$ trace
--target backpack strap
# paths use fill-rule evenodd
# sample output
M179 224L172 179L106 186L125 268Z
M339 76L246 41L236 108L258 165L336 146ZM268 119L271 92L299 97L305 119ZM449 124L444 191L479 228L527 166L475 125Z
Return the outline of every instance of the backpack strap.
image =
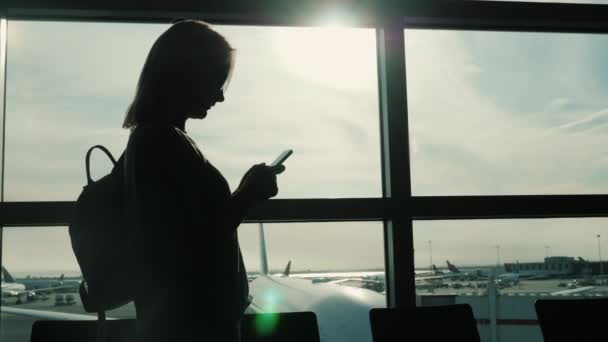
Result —
M106 318L105 311L101 310L103 311L98 311L97 329L96 338L96 342L107 342L106 323Z
M97 148L98 149L102 150L109 158L112 161L113 165L116 165L116 161L108 149L101 145L96 145L92 147L87 151L87 152L85 160L86 172L87 180L87 184L90 184L94 182L91 178L90 173L90 157L93 150Z

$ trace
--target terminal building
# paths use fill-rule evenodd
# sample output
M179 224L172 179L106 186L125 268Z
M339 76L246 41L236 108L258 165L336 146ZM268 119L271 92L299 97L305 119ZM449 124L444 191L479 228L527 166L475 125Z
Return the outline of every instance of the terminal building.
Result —
M550 257L546 257L543 262L509 263L505 263L505 271L511 273L536 273L554 276L601 275L608 272L608 262L588 261L580 257L576 258L563 256L554 256Z

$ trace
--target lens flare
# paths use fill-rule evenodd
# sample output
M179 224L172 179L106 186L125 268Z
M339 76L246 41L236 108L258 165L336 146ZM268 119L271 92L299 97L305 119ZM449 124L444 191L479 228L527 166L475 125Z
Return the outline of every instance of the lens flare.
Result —
M266 336L270 334L275 331L278 324L279 318L278 313L268 313L266 314L260 314L256 315L255 320L255 328L258 335L262 336Z

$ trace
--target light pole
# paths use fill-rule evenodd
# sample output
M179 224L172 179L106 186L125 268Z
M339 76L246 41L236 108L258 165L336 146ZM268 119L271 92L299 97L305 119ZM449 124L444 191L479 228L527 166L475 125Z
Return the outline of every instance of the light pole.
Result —
M433 267L432 254L432 241L430 240L428 240L429 248L430 264L430 270L433 271Z
M598 255L600 267L600 277L603 273L603 268L601 254L601 249L600 234L597 234L598 248Z
M496 248L497 258L497 263L496 265L497 273L500 267L500 245L496 245L495 248Z
M544 247L545 249L546 258L550 257L549 256L549 252L548 252L550 248L551 247L547 245Z

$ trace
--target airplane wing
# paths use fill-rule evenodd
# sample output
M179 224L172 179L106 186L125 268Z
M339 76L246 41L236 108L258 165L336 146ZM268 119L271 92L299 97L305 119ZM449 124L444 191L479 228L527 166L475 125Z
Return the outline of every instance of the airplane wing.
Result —
M311 279L333 279L358 278L380 276L384 276L385 274L384 272L376 271L362 271L358 272L337 272L315 273L292 273L288 276L294 278Z
M343 279L339 279L326 282L329 284L336 284L340 285L344 283L348 284L349 283L372 284L370 285L383 284L382 282L378 281L361 278L345 278Z
M61 286L45 288L39 288L27 290L19 291L16 292L16 295L22 295L30 293L53 292L58 290L67 289L73 289L76 287L73 285L65 285Z
M460 274L444 274L442 275L428 276L420 277L416 277L415 279L416 281L421 280L429 280L444 279L457 277L461 277L464 275Z
M586 292L595 288L594 286L588 286L586 287L582 287L574 289L564 290L550 293L552 294L550 295L568 295Z
M0 306L0 312L3 314L10 314L39 319L54 320L97 320L97 316L95 315L78 314L58 312L51 311L37 310L25 309L12 307L2 305L4 306ZM107 317L106 319L116 319Z

